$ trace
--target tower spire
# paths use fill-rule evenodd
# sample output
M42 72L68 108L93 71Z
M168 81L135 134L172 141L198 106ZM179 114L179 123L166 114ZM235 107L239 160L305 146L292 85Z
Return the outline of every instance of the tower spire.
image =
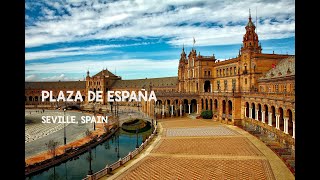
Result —
M251 12L249 7L249 18L251 21Z

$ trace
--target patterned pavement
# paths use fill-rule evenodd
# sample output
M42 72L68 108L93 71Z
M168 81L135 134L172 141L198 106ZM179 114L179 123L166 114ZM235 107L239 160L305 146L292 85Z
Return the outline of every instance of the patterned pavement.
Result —
M116 173L108 178L113 179L140 179L144 180L155 179L227 179L235 180L242 179L250 180L257 179L267 180L282 179L286 180L295 178L287 169L283 169L282 161L271 152L266 149L265 145L261 145L256 138L249 136L243 131L234 127L215 122L206 121L198 119L197 120L185 118L174 118L172 119L163 121L159 120L160 124L164 129L160 135L160 141L152 145L153 149L146 156L136 163L127 163L125 171L113 172Z
M162 139L159 145L153 149L152 153L157 153L178 154L202 155L216 155L239 156L262 156L261 152L246 138L242 137L228 138L223 138L217 137L219 138L191 138L169 139Z
M149 156L145 158L137 164L133 166L130 171L125 172L120 178L124 180L143 179L220 179L229 179L227 180L246 179L250 180L252 179L267 180L271 180L275 179L273 175L269 164L267 160L259 160L254 159L244 160L213 159L195 158L156 157Z
M228 128L222 126L218 126L216 127L205 127L187 128L176 128L168 129L166 132L166 136L206 136L227 136L232 135L236 135L240 134Z

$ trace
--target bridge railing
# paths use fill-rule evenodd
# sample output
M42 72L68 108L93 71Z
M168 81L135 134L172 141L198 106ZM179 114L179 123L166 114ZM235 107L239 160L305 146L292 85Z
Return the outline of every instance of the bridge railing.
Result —
M155 135L157 131L157 127L154 123L154 130L150 136L143 142L142 142L140 146L134 150L128 153L128 155L122 158L110 165L106 165L106 167L98 171L92 175L86 175L88 176L82 179L83 180L95 180L107 175L108 174L112 173L111 172L125 164L125 163L129 161L139 154L151 141Z

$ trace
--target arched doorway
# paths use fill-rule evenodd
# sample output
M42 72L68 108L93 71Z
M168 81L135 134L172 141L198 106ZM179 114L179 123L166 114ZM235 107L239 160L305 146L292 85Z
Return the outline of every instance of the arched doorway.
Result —
M191 111L192 113L196 112L197 104L197 103L196 99L192 99L191 102Z
M218 112L217 111L218 107L218 102L216 98L214 101L214 111Z
M211 84L209 80L206 80L204 84L204 91L206 92L210 92L210 84Z
M284 118L283 111L283 110L280 106L279 111L279 116L280 114L279 119L279 127L281 131L284 131L284 120L283 116Z
M265 115L265 122L269 123L268 122L268 106L266 105L264 105Z
M287 111L288 119L288 131L289 135L293 136L293 122L292 119L293 121L292 116L292 112L289 108Z
M205 99L205 107L207 111L208 109L208 99Z
M173 110L174 108L174 114L175 116L179 116L180 111L179 113L180 109L179 111L180 108L179 105L179 100L177 99L174 100L174 105Z
M255 110L256 112L255 105L254 103L250 104L252 105L252 118L255 119L256 115Z
M228 102L228 112L229 110L228 115L229 115L228 118L229 121L232 121L232 102L230 99Z
M156 117L159 118L161 117L162 111L162 100L157 100L156 103Z
M249 117L249 109L250 111L249 107L249 103L247 102L245 103L246 111L245 113L246 117Z
M261 121L262 119L262 111L261 104L258 104L258 120Z
M275 127L276 127L276 120L275 111L275 107L273 106L271 106L272 118L272 126Z
M204 102L202 98L201 100L201 106L202 112L204 109Z
M226 116L226 102L224 99L222 102L222 118L224 119Z
M38 96L35 96L35 100L37 103L38 99Z
M29 96L29 101L32 101L32 96ZM48 98L47 97L47 99L48 99Z
M187 98L186 100L185 98L183 101L183 113L189 113L188 110L189 112L188 102Z
M214 101L214 112L216 118L218 114L218 102L216 98Z
M170 116L171 114L171 109L170 105L171 101L168 99L166 100L167 104L167 108L166 106L168 113L167 115Z

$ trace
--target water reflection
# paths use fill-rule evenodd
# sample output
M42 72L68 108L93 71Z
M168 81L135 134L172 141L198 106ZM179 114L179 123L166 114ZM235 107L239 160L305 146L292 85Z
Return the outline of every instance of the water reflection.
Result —
M119 129L112 138L91 149L90 152L92 153L87 152L81 155L66 162L51 168L39 174L34 175L25 179L30 180L45 180L49 179L58 180L63 179L74 180L78 180L84 178L92 169L92 174L104 168L107 164L109 165L119 160L119 158L125 156L136 148L136 141L140 145L151 133L151 129L145 132L141 133L129 133Z

